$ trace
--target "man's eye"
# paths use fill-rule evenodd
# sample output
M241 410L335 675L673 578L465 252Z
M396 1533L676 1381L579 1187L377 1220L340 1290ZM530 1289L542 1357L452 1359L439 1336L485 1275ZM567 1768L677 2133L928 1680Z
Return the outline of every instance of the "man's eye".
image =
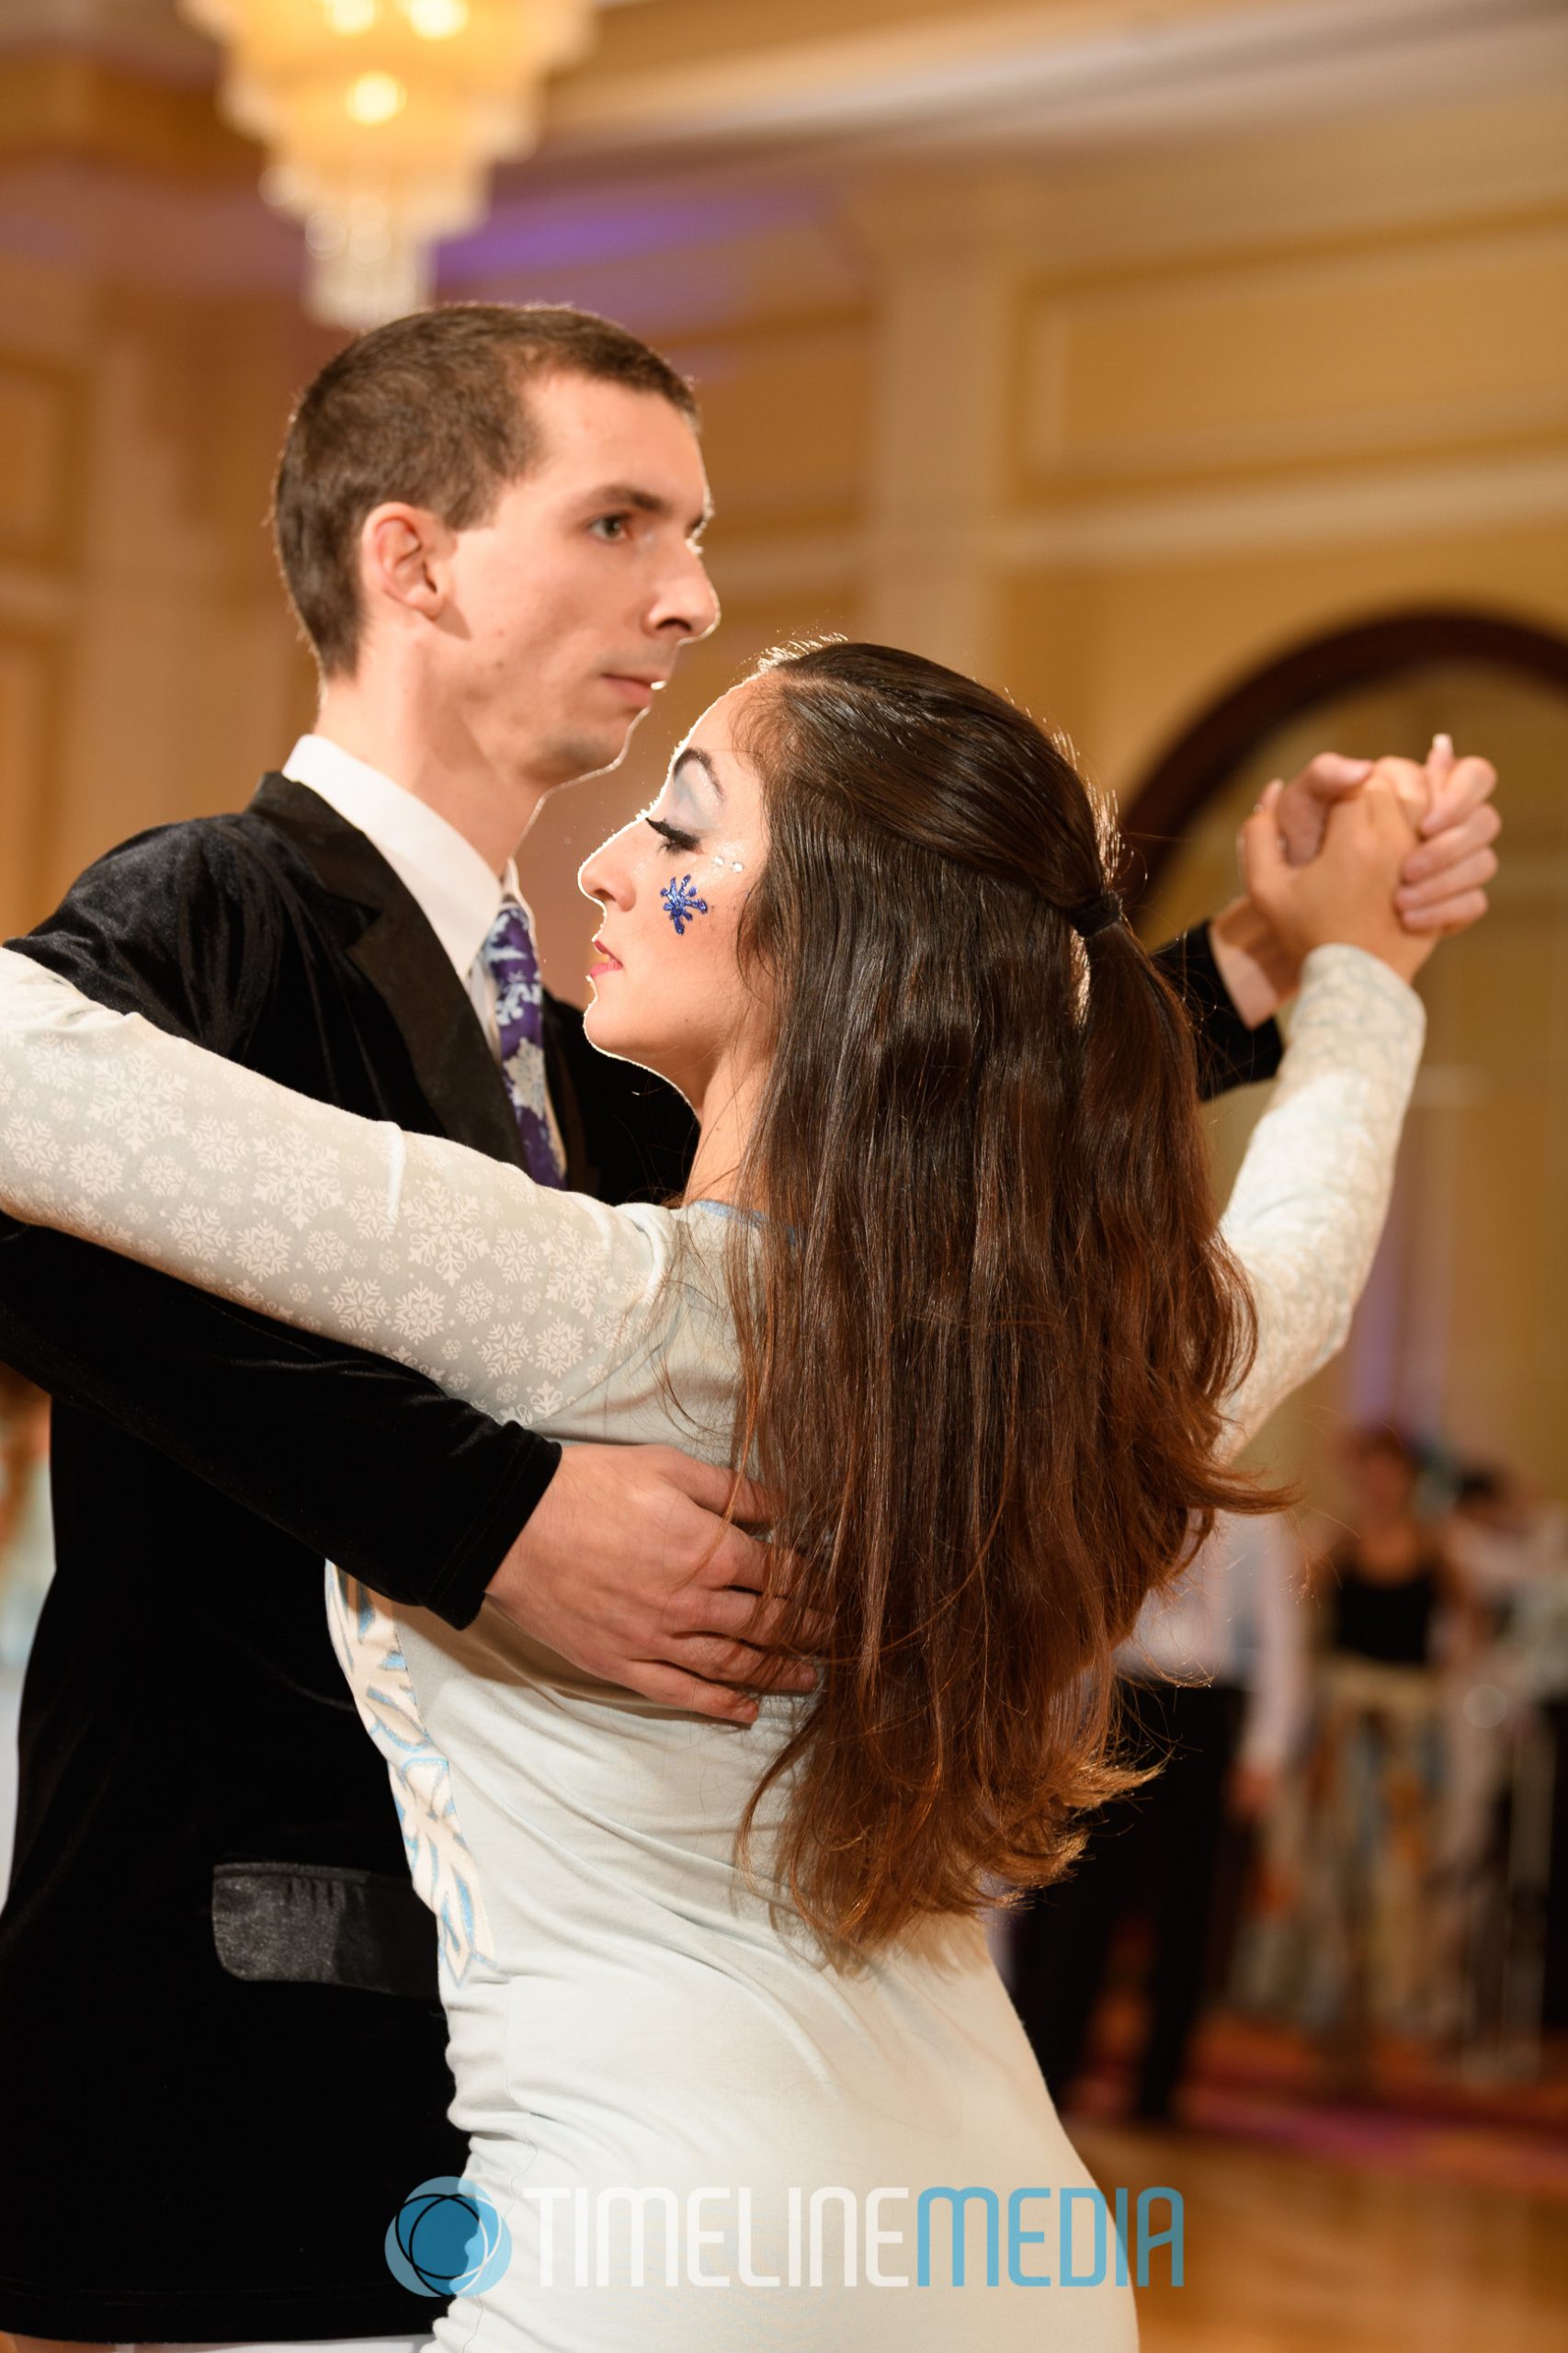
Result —
M645 821L653 831L673 850L690 853L699 847L697 837L659 819L650 816Z
M595 533L612 542L623 540L626 536L630 517L623 513L597 517L590 527Z

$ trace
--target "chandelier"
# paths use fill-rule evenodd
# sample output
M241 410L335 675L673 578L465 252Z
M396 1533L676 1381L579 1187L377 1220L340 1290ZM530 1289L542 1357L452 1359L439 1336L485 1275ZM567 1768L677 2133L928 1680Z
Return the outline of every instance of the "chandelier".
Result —
M220 104L233 125L264 143L272 157L261 185L267 201L303 222L309 259L307 308L322 321L360 329L422 306L431 297L434 242L473 227L484 215L489 168L497 159L527 153L536 142L543 83L550 71L583 54L592 37L595 0L179 0L187 17L229 45Z

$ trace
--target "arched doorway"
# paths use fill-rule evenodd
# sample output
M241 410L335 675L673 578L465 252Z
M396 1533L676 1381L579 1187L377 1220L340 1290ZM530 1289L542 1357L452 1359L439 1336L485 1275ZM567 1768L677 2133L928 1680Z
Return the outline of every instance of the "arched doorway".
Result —
M1188 824L1260 745L1293 722L1308 721L1372 686L1455 665L1490 670L1568 695L1568 641L1531 624L1477 610L1437 608L1410 610L1324 634L1292 648L1241 680L1209 707L1169 745L1129 798L1123 813L1124 828L1142 851L1151 885Z
M1269 1451L1284 1470L1314 1487L1335 1425L1346 1416L1392 1415L1461 1456L1515 1462L1552 1493L1568 1495L1568 641L1505 616L1447 609L1404 612L1335 632L1292 649L1227 691L1167 748L1127 806L1127 823L1147 862L1140 926L1152 938L1197 919L1235 891L1235 829L1271 776L1292 773L1317 749L1422 755L1437 728L1497 760L1505 829L1492 914L1474 933L1440 949L1422 978L1429 1021L1426 1059L1408 1129L1391 1229L1346 1355L1278 1417ZM1221 1179L1241 1153L1257 1102L1230 1104L1215 1124Z
M1267 1466L1296 1482L1309 1511L1307 1547L1334 1540L1353 1506L1337 1477L1336 1439L1353 1421L1395 1420L1451 1466L1500 1467L1548 1499L1568 1497L1568 641L1506 616L1449 609L1399 613L1294 647L1224 693L1167 747L1127 807L1148 877L1138 920L1145 937L1165 936L1199 918L1235 890L1234 832L1271 776L1291 774L1317 749L1423 755L1437 729L1497 761L1505 829L1491 914L1472 933L1438 949L1419 983L1428 1014L1427 1049L1405 1133L1389 1225L1345 1354L1278 1414L1259 1449ZM1262 1103L1260 1089L1219 1106L1213 1128L1217 1179L1225 1189ZM1497 1761L1459 1732L1453 1789L1492 1788ZM1566 1981L1559 1859L1545 1970L1560 2019ZM1552 1515L1541 1513L1541 1581L1561 1576ZM1456 1847L1472 1873L1488 1850L1475 1817ZM1506 1917L1481 1909L1470 1920L1472 1956ZM1536 1676L1552 1672L1534 1634L1500 1656L1530 1656ZM1508 1787L1540 1793L1551 1768L1534 1735L1535 1778ZM1483 1969L1465 1982L1484 2007L1492 1980Z

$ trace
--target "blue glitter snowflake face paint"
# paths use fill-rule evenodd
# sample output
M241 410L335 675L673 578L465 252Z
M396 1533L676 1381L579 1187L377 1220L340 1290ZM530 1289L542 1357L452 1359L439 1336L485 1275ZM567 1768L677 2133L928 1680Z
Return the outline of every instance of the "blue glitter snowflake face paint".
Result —
M677 936L684 937L688 921L697 915L707 915L710 911L706 901L698 896L692 876L688 873L678 881L671 881L660 892L661 900L674 925Z

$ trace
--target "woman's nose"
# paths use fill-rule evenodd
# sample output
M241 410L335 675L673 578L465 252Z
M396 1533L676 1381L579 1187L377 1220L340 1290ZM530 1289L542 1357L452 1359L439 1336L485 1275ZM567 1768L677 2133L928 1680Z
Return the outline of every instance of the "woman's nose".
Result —
M585 895L603 905L614 904L624 909L630 904L631 893L628 861L615 855L623 836L618 835L597 848L578 870L578 886Z

